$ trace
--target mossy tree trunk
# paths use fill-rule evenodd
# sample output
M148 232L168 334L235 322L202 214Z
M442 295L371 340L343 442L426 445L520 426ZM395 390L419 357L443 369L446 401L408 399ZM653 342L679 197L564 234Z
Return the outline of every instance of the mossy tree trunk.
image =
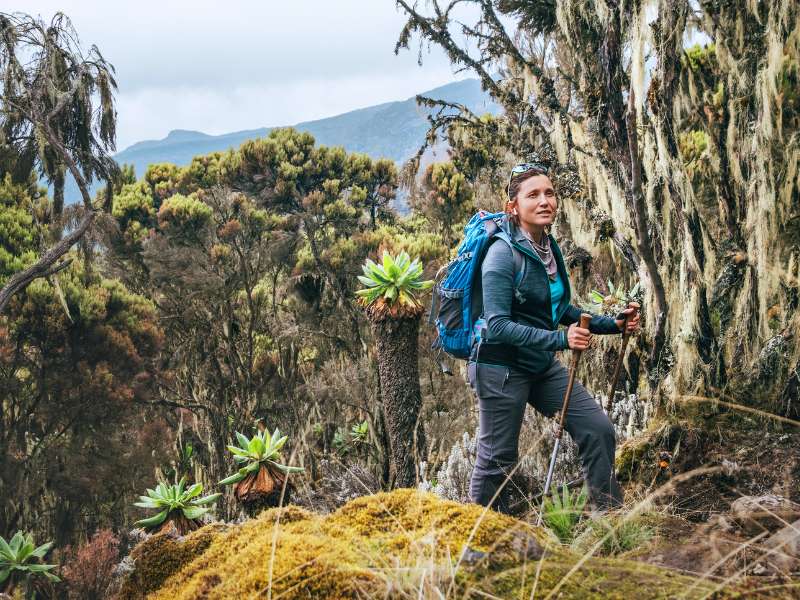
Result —
M411 487L417 484L419 463L427 457L426 443L422 421L420 417L422 400L419 382L418 351L419 315L396 318L388 317L371 319L375 335L378 365L383 405L389 438L395 487Z
M761 405L789 416L800 415L796 387L790 383L800 364L800 345L793 333L800 321L800 246L798 170L800 166L800 4L771 0L755 4L740 0L722 4L656 1L634 3L567 0L557 3L479 2L478 22L469 28L472 45L452 37L444 8L429 17L404 0L397 0L409 17L397 45L406 47L414 35L444 47L453 62L473 70L506 113L491 121L462 110L453 137L446 103L427 100L426 105L439 108L432 126L448 133L457 166L476 166L491 181L505 181L509 159L549 159L561 202L556 234L606 261L596 278L610 278L629 289L637 279L644 286L643 332L635 351L649 358L644 362L651 398L690 402L720 397L738 404ZM511 36L495 11L500 9L517 19L518 33ZM712 43L688 48L684 41L692 31L701 31ZM514 117L533 107L521 135L512 135ZM503 63L503 77L496 81L488 65ZM478 164L470 155L495 157ZM574 281L578 289L594 283Z

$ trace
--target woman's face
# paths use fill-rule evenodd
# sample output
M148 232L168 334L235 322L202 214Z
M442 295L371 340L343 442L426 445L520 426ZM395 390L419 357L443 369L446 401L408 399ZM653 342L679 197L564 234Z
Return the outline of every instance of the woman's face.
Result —
M547 175L534 175L521 182L516 198L516 209L521 223L530 226L542 227L551 225L555 217L557 202L554 188L551 181Z

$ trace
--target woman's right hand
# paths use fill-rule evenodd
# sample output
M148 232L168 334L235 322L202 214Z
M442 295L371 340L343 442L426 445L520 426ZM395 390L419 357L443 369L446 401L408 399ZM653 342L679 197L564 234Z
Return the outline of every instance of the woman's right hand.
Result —
M589 329L581 328L578 323L573 323L568 327L567 334L567 340L569 348L573 350L585 350L589 347L592 337Z

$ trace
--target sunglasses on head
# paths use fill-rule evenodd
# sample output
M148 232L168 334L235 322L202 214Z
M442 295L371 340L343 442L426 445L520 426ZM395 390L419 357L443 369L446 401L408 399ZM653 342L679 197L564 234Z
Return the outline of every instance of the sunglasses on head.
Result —
M547 175L549 171L545 166L539 163L532 162L528 163L521 163L514 166L510 171L507 189L509 189L511 182L515 176L523 174L532 170L538 170L543 174Z
M511 169L510 176L512 178L517 175L525 173L532 170L537 170L541 171L545 174L548 174L548 169L543 165L539 163L520 163L515 166Z

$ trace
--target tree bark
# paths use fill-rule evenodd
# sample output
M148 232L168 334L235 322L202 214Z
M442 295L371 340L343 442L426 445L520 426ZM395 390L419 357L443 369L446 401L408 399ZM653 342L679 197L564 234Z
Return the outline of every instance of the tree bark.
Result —
M411 487L417 485L419 464L428 457L422 420L420 416L422 401L419 383L418 352L419 316L395 319L389 318L372 321L376 340L378 366L382 396L394 473L394 487Z
M0 291L0 314L2 314L13 295L22 290L35 279L53 274L65 268L71 261L66 261L54 266L57 260L67 253L73 244L80 240L91 224L94 218L94 211L89 211L83 217L76 228L52 247L32 266L12 276Z

